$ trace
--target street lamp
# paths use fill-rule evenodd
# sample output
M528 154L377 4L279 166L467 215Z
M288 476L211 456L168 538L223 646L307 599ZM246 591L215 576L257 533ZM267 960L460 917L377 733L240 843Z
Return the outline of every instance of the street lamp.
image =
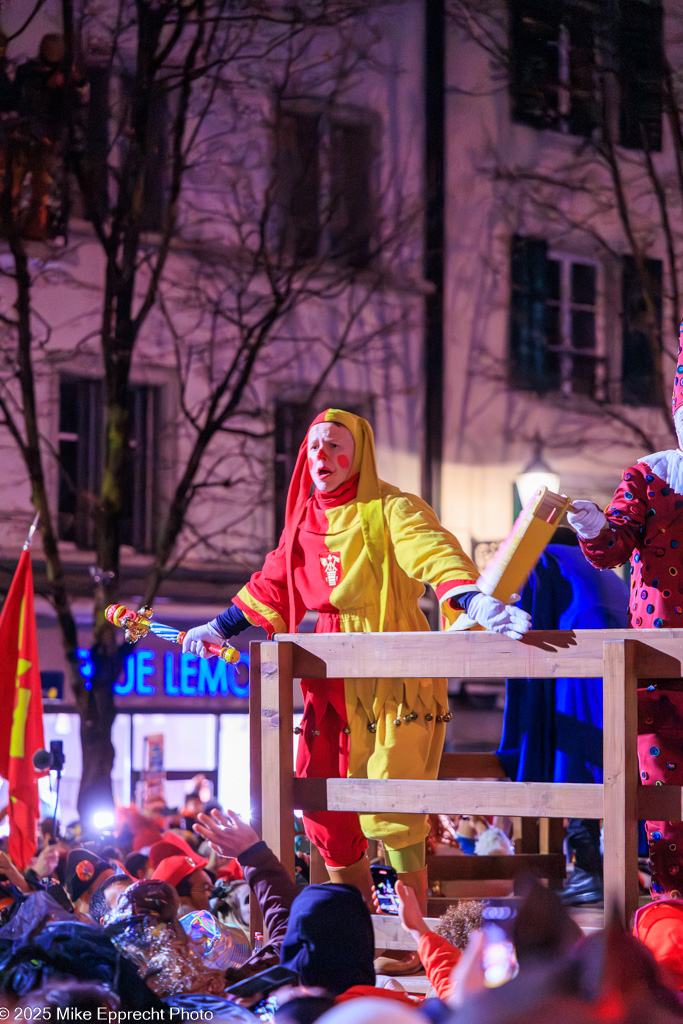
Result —
M542 457L543 441L537 436L534 440L534 454L530 462L516 478L515 482L522 507L530 500L539 488L546 487L552 492L559 493L560 477L547 464Z

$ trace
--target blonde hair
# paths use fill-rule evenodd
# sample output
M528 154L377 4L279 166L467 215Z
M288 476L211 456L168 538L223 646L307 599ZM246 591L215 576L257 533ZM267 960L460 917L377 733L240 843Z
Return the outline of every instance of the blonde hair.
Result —
M444 938L461 951L466 947L470 934L481 926L482 916L481 902L474 900L459 900L457 905L449 907L439 920L434 930L436 934Z

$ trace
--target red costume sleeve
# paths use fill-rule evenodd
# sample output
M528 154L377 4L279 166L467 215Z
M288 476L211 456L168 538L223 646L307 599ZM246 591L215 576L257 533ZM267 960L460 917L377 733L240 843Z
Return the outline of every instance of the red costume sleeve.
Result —
M597 537L587 540L580 539L580 545L588 561L598 568L614 568L628 561L641 536L650 504L647 497L648 483L644 477L651 472L645 463L639 463L624 472L622 480L605 512L608 524Z
M267 631L269 638L275 633L288 633L288 623L290 618L285 556L285 543L283 534L277 549L267 555L262 569L254 573L246 585L233 600L252 624L261 626ZM295 590L295 614L297 625L303 618L307 609Z
M446 1000L452 992L451 975L454 968L460 960L462 953L444 938L431 931L421 937L418 944L418 953L428 978L440 999Z

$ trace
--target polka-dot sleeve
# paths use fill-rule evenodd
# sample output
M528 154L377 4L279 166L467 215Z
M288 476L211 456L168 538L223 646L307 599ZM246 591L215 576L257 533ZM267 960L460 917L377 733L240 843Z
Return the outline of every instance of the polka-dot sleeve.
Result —
M597 537L589 540L580 540L581 546L588 560L598 568L613 568L628 561L643 532L649 510L647 494L648 486L646 479L649 469L644 463L640 463L624 471L622 480L605 512L609 524Z

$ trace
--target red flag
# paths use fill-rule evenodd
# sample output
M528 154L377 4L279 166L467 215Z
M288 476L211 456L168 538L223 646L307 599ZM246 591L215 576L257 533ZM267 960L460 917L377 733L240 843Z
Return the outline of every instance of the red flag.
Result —
M0 708L12 710L12 714L3 713L0 717L0 774L9 781L9 855L20 870L24 870L36 851L36 825L39 815L38 777L33 766L33 755L44 746L42 694L38 660L32 570L30 550L25 546L0 615Z

